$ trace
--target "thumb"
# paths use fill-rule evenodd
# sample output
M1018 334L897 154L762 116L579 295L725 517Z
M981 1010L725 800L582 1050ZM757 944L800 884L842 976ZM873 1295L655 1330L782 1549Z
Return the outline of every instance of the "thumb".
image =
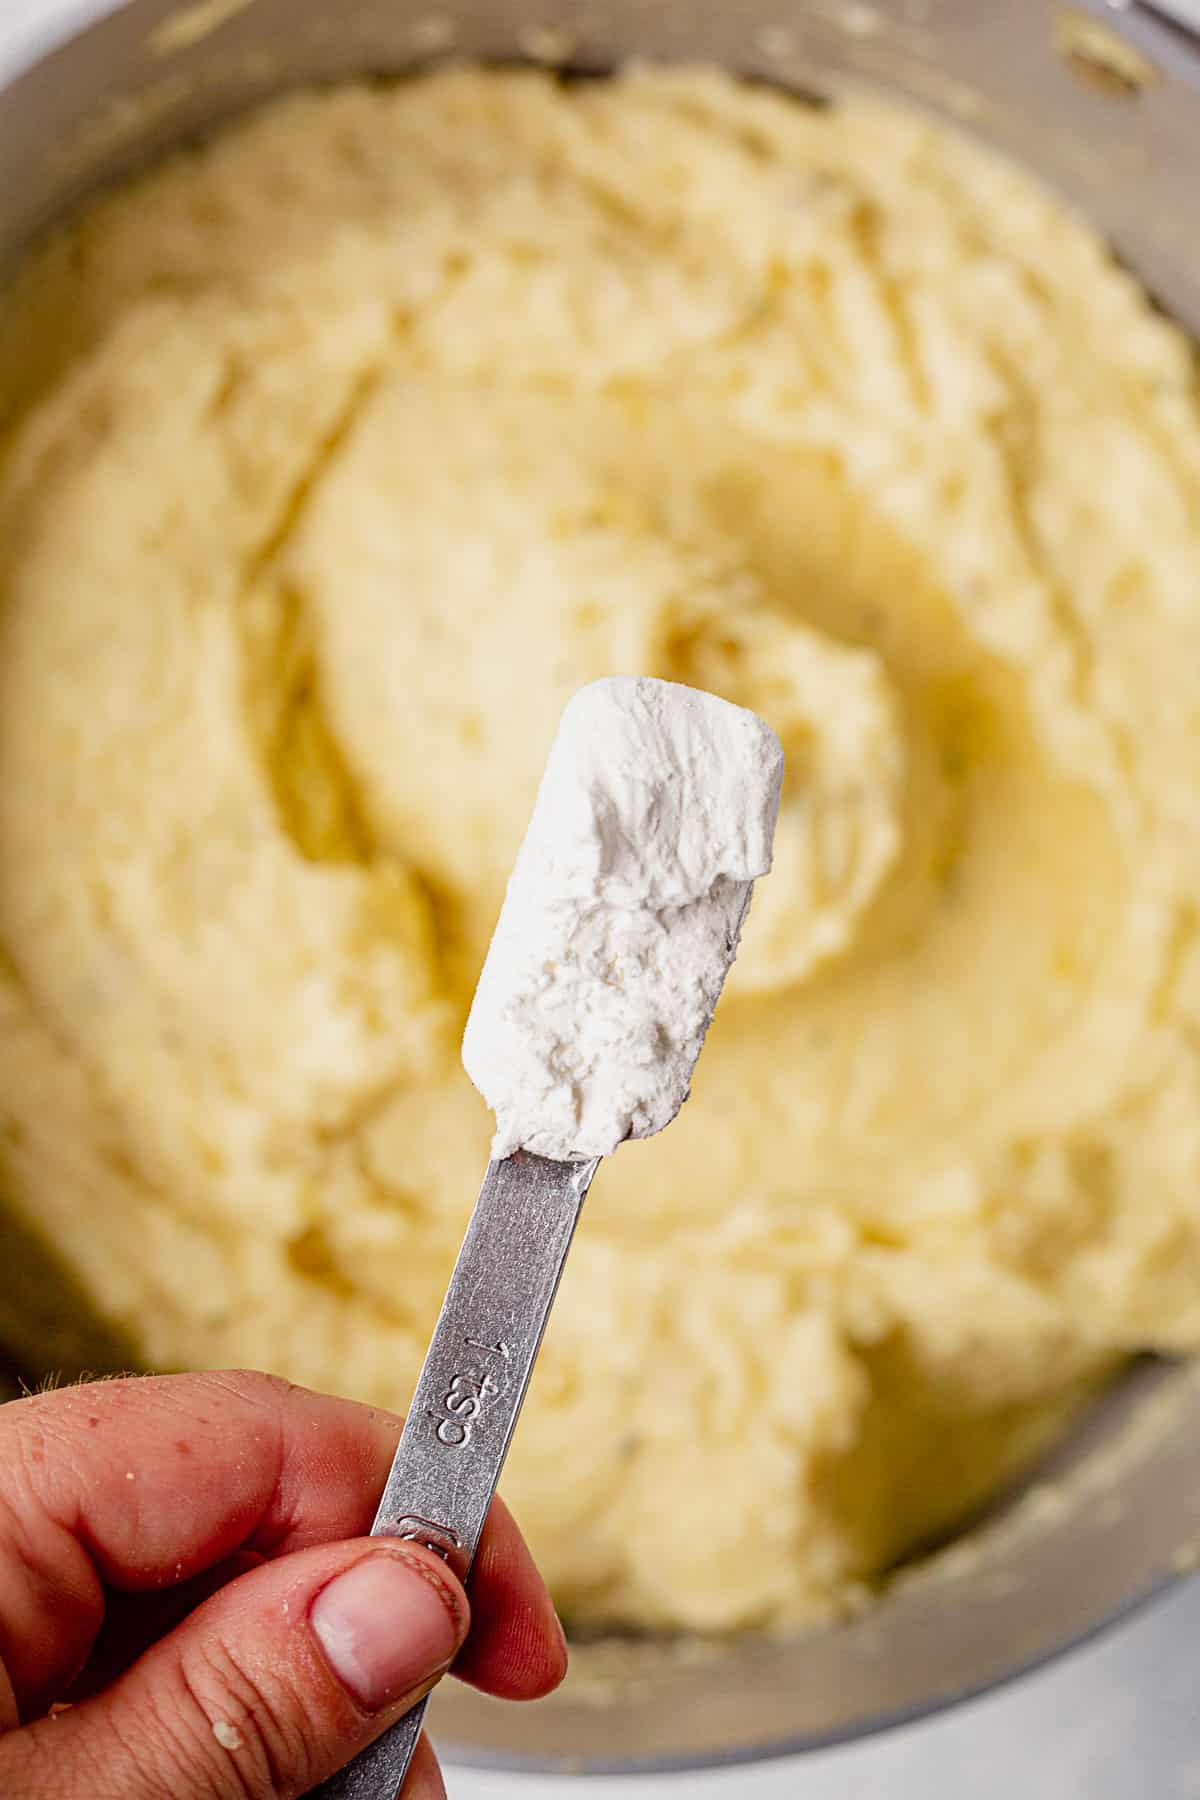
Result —
M235 1579L153 1647L110 1688L80 1705L0 1738L0 1791L38 1800L86 1793L95 1800L297 1800L339 1769L415 1703L447 1668L465 1638L469 1609L461 1584L434 1554L415 1544L362 1540L306 1550L263 1565ZM432 1798L443 1791L427 1750L405 1794Z

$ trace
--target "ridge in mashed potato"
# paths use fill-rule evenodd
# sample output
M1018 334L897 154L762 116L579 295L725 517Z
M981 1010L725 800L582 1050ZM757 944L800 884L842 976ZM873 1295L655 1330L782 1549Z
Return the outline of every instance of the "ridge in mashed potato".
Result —
M30 261L0 313L7 437L0 469L0 1044L4 1208L53 1245L93 1307L154 1367L249 1363L395 1407L405 1404L488 1148L489 1118L457 1063L457 1039L556 720L570 691L605 673L648 673L708 688L767 717L803 779L785 789L776 856L686 1110L667 1134L615 1157L585 1221L505 1482L563 1608L582 1622L722 1630L829 1618L898 1557L958 1521L1040 1448L1122 1356L1200 1343L1200 415L1191 350L1084 227L1026 177L916 116L859 100L817 112L706 71L646 71L566 90L540 75L454 70L391 89L368 85L286 98L91 208ZM14 1325L38 1361L55 1360L33 1311Z

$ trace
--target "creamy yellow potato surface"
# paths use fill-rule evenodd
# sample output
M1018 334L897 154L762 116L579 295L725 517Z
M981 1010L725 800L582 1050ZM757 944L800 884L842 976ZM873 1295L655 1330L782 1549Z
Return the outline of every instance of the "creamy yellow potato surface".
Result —
M622 1149L598 1177L505 1483L564 1608L578 1620L716 1629L818 1620L855 1603L881 1568L962 1517L1045 1442L1119 1356L1200 1343L1200 417L1191 351L1090 233L1028 179L918 118L859 101L815 111L700 70L565 88L537 74L460 72L287 99L95 206L26 268L0 315L7 439L0 475L0 1039L4 1204L150 1366L248 1363L393 1406L404 1405L486 1156L490 1121L457 1062L466 1006L559 712L573 689L601 674L645 672L708 687L767 716L791 759L777 854L685 1112L662 1138ZM53 1360L33 1269L6 1271L8 1333Z

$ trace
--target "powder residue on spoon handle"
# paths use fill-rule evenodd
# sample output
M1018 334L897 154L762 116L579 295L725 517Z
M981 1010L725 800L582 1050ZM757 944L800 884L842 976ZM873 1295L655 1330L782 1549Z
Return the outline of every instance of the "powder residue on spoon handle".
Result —
M757 715L706 693L647 677L595 681L573 697L563 715L475 996L463 1041L463 1065L497 1117L493 1156L505 1157L520 1147L560 1161L608 1154L627 1138L650 1136L671 1122L688 1096L692 1074L736 949L756 878L768 873L783 774L783 753L776 735Z

